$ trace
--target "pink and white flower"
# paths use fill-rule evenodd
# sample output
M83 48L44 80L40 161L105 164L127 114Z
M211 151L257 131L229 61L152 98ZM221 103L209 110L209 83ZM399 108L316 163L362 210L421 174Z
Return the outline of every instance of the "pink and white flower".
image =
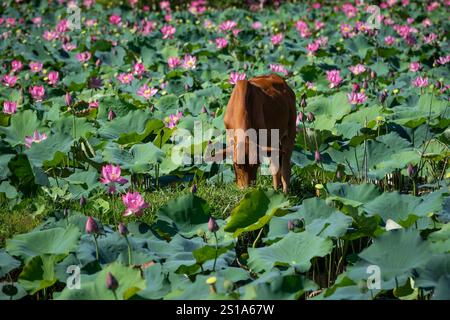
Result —
M282 65L278 64L270 64L269 67L272 72L282 73L282 74L286 76L288 73L287 69Z
M20 71L23 67L23 65L21 61L19 60L13 60L11 63L11 69L12 67L11 71L13 72L17 72Z
M132 73L120 73L117 77L120 83L124 84L128 84L132 82L134 79L134 77Z
M180 59L177 57L169 57L168 59L168 63L169 69L173 69L180 65L181 63Z
M342 79L340 75L340 71L338 70L331 70L326 72L327 76L327 80L330 82L329 87L332 88L338 87L341 84L342 80Z
M388 36L384 38L384 41L386 45L390 46L394 44L396 40L393 36Z
M17 76L9 75L4 75L2 79L3 85L7 87L14 87L17 81Z
M218 50L225 48L228 44L228 43L227 39L223 38L216 38L215 41L217 49L220 49Z
M413 86L420 88L428 86L428 78L426 77L417 76L412 82Z
M271 41L274 46L276 46L280 44L283 40L284 37L282 33L277 33L279 34L276 34L271 37Z
M350 104L355 105L361 104L365 102L367 98L363 92L352 92L348 94L347 93L348 99Z
M141 96L148 100L149 99L153 96L158 92L158 89L154 88L149 88L147 84L144 84L142 87L141 86L137 92L137 95L140 96Z
M48 82L49 84L54 86L55 85L56 85L59 79L59 73L56 71L50 71L48 74Z
M175 114L172 114L168 117L165 119L166 125L167 127L171 129L175 127L178 123L180 119L181 119L183 115L181 111L179 111Z
M219 25L219 29L224 32L232 30L236 28L237 27L237 23L235 21L231 20L227 20Z
M114 193L116 189L115 185L117 184L122 185L128 182L128 180L122 177L121 176L121 170L120 166L115 166L112 164L108 164L102 167L102 176L99 181L103 184L108 185L110 193Z
M128 192L124 195L122 195L122 200L126 208L125 213L124 211L124 216L129 216L133 214L139 217L142 216L143 212L144 209L149 207L149 206L145 201L139 192Z
M409 70L412 72L416 72L418 71L422 68L420 63L415 61L416 62L411 62L409 66Z
M145 71L145 66L141 63L135 63L133 67L133 70L134 74L139 76L143 74Z
M46 134L44 133L40 133L36 130L35 130L32 136L26 136L25 139L25 144L27 148L31 148L31 145L34 143L39 143L47 139L48 138Z
M176 31L176 28L170 25L165 25L161 28L161 32L163 35L163 39L172 39Z
M236 83L240 80L245 80L246 76L246 74L244 73L235 72L231 72L230 74L229 83L233 85L238 84Z
M114 25L119 25L121 22L122 21L120 16L116 15L111 15L109 18L109 22Z
M33 86L29 88L29 92L34 100L37 102L38 102L42 101L45 94L45 90L43 86Z
M12 114L16 113L17 109L17 105L16 102L10 101L4 101L3 104L3 113L12 115Z
M84 51L86 52L83 52L76 54L76 58L79 62L83 63L88 62L91 58L91 53L88 51Z
M365 66L361 64L358 64L354 66L350 66L349 69L354 75L358 75L364 73L366 70Z
M196 68L196 57L194 56L189 55L185 55L183 59L183 64L182 62L183 68L190 70L189 69L191 70Z
M40 72L42 70L43 66L44 65L40 62L31 62L29 65L30 70L34 73Z

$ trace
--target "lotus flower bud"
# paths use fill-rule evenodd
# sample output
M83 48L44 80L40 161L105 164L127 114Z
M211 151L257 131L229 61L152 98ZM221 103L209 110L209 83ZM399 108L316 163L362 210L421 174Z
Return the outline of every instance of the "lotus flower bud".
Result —
M195 194L197 191L197 187L194 183L194 185L192 185L191 189L190 189L193 194Z
M205 106L202 106L201 113L207 113L207 110Z
M67 218L69 214L69 209L68 208L64 208L63 213L65 218L66 217Z
M407 169L408 175L411 177L415 176L416 172L416 167L414 165L410 164L408 164Z
M296 226L294 221L293 220L289 220L287 224L287 227L289 231L293 231L295 229L295 225Z
M366 79L363 81L363 85L362 85L364 89L367 89L368 87L368 83Z
M370 78L372 79L376 79L377 75L375 71L372 70L370 74Z
M129 232L127 228L123 222L121 222L118 226L118 230L119 234L123 236L127 236Z
M109 121L113 120L116 116L116 115L113 110L110 110L108 113L108 119Z
M305 120L305 115L301 110L298 115L298 118L300 122L304 122Z
M358 92L360 89L360 87L358 83L354 83L352 86L352 91L354 92Z
M209 221L208 222L208 230L211 232L217 232L219 229L219 227L216 221L213 217L210 217Z
M336 177L339 181L342 177L342 171L338 169L336 172Z
M315 117L313 113L312 112L308 112L306 116L308 121L311 122L315 121Z
M90 216L89 216L86 223L85 230L86 232L90 234L94 233L95 234L99 232L99 229L97 224L95 220Z
M80 199L79 203L81 207L84 207L86 205L87 201L85 197L83 196L81 196Z
M307 104L306 94L304 92L301 98L300 105L302 108L306 108Z
M379 99L381 103L384 103L388 95L386 90L385 90L380 94L380 98Z
M319 151L317 150L316 149L314 156L316 162L321 162L321 155Z
M67 92L65 96L65 101L67 106L70 106L72 103L72 98L70 94L70 93Z
M438 80L436 83L436 85L435 85L437 89L440 89L441 88L443 84L441 83L443 82Z
M109 272L108 272L106 276L106 286L108 290L114 291L118 288L119 284L116 278Z

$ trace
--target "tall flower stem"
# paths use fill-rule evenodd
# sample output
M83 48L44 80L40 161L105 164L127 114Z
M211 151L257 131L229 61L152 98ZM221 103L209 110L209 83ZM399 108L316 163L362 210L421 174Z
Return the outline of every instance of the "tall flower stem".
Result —
M130 267L132 264L132 253L131 246L129 240L127 236L125 236L125 239L127 243L128 249L128 261ZM216 252L216 257L217 255L217 250Z
M215 242L215 248L216 252L215 253L215 257L213 267L213 271L215 271L216 264L218 255L218 241L216 232L214 232Z
M99 263L99 249L97 239L97 235L94 234L93 237L94 237L94 241L96 250L96 259Z

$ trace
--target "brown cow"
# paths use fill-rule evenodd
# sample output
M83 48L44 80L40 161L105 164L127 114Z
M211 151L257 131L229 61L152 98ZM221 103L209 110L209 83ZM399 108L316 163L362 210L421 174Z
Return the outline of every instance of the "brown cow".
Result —
M285 194L289 187L291 171L291 157L294 147L296 132L296 118L295 95L283 78L275 74L254 77L249 80L238 81L231 95L224 117L224 123L227 130L227 140L228 146L232 145L232 149L226 148L233 153L233 161L237 185L244 188L256 180L256 173L261 160L262 152L270 152L270 170L273 177L273 185L276 190L281 183ZM255 140L249 135L244 136L240 133L250 129L255 129L258 134ZM260 133L265 134L263 128L267 130L267 141L262 141ZM271 134L275 134L274 129L278 129L279 139L275 136L271 139Z

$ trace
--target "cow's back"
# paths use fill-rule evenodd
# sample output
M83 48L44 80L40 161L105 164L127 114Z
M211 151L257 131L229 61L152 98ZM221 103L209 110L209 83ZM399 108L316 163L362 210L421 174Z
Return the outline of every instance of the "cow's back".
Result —
M246 130L251 128L256 129L280 129L280 137L288 134L290 135L295 134L295 119L296 115L295 102L295 94L283 79L279 76L274 74L256 77L249 80L242 80L238 81L231 95L224 117L224 121L226 129L242 129Z

